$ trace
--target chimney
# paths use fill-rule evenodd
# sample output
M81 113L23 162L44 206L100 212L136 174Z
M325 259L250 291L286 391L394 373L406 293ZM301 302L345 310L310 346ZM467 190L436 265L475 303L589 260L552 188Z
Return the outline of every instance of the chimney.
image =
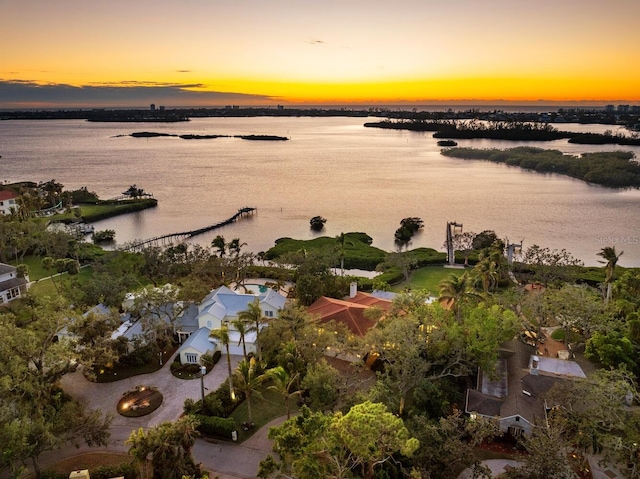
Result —
M349 298L353 298L356 296L357 292L357 282L353 281L355 282L351 282L350 285Z
M534 375L538 375L539 373L538 364L539 366L539 358L537 355L533 355L532 357L531 355L531 363L530 374Z

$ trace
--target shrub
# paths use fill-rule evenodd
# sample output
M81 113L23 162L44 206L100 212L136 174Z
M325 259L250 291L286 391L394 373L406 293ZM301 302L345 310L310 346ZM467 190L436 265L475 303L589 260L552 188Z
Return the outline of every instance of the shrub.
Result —
M185 415L195 415L199 408L200 401L195 401L194 399L190 398L186 398L183 405L183 410Z
M202 364L206 366L209 371L215 365L217 361L215 363L212 355L207 353L207 354L202 355L201 358Z
M94 468L96 469L91 469L90 473L91 479L106 479L118 477L124 477L124 479L139 479L138 467L133 463L123 463L118 465L107 465Z
M212 363L213 365L217 364L220 359L222 354L220 350L217 350L213 353L212 358Z
M218 437L224 439L232 439L232 433L236 428L234 419L214 416L194 415L199 422L197 429L200 432L205 435Z

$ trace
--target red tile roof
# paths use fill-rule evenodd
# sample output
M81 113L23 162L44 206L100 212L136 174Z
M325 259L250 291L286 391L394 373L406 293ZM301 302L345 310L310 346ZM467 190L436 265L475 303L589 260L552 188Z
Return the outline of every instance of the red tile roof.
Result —
M345 325L355 334L362 336L371 328L375 325L375 321L365 318L364 311L372 306L376 306L386 311L392 305L390 301L373 297L365 293L358 292L354 298L348 298L344 300L340 300L332 298L322 297L307 308L308 312L319 317L319 321L324 323L333 320L341 323Z
M2 201L17 198L19 195L11 191L7 190L0 190L0 201Z

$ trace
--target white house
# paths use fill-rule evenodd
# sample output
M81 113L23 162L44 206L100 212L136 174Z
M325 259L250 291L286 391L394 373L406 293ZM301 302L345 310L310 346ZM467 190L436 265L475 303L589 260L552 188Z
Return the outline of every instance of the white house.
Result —
M206 354L212 354L216 348L216 343L209 340L209 332L211 331L206 328L201 328L189 336L180 348L180 359L182 364L200 364L200 357Z
M199 363L201 352L205 350L202 338L208 337L211 330L218 329L224 325L228 325L230 338L229 351L231 355L243 355L243 349L239 332L234 328L232 323L242 311L246 311L251 303L257 300L264 318L276 318L286 302L286 298L270 288L257 295L238 293L225 286L222 286L210 292L195 309L186 310L180 319L181 326L177 333L180 338L187 338L179 350L182 363ZM256 332L245 334L244 342L247 352L256 352ZM212 351L219 349L224 352L213 338L209 343L213 346ZM195 334L198 338L191 341Z
M17 271L16 267L2 263L0 263L0 304L7 303L24 295L28 289L29 281L28 276L23 277L19 277Z
M0 215L6 215L10 214L14 211L17 211L19 205L18 205L16 200L19 195L11 191L3 190L0 193Z

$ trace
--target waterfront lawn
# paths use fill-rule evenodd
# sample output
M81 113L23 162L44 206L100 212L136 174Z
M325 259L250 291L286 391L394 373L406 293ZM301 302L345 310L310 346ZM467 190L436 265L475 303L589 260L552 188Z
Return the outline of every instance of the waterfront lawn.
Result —
M138 211L157 206L157 200L152 198L120 201L101 201L95 204L79 204L81 219L86 222L91 222L120 215ZM51 221L61 221L67 223L79 220L74 212L67 212L47 218Z
M412 271L409 282L403 282L393 286L391 290L395 292L400 292L404 291L408 288L414 290L427 290L432 296L437 296L439 292L439 285L443 280L447 278L452 274L460 277L467 269L451 269L440 266L427 266L422 268Z
M43 279L36 280L31 286L29 290L30 293L37 296L52 296L58 293L58 291L64 291L71 287L72 280L76 280L82 284L93 274L93 267L82 267L77 275L70 275L66 272L60 274L55 277L55 286L50 276L51 272L44 272L47 276Z
M282 396L276 391L270 390L265 387L260 397L253 395L251 400L253 421L255 427L247 431L242 430L242 424L249 421L247 404L246 400L239 405L230 416L234 419L238 429L238 442L242 442L250 437L259 429L278 417L286 416L286 410ZM290 410L292 416L298 412L297 397L290 399Z
M42 266L42 257L36 256L30 255L32 256L25 256L22 262L18 261L10 261L9 264L16 266L22 263L28 266L29 270L29 277L30 281L37 281L42 278L50 276L51 272L45 270Z
M344 255L345 259L344 264L345 268L350 269L360 269L373 271L378 264L384 260L386 252L378 248L371 246L372 238L364 233L345 233ZM266 252L266 258L270 260L275 260L286 254L296 253L303 250L308 252L312 251L332 254L336 259L336 266L339 266L339 257L342 246L338 237L331 237L323 236L308 240L298 240L290 238L281 238L276 241L276 245Z

